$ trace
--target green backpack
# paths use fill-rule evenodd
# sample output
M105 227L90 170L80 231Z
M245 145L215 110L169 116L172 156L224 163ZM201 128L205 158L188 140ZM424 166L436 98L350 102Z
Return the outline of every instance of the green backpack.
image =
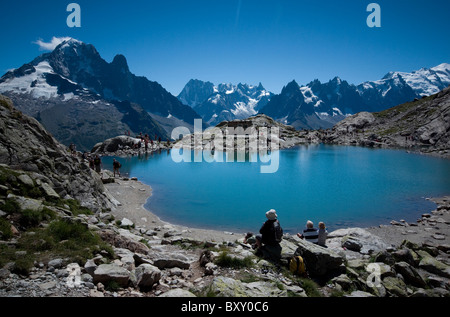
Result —
M295 275L301 276L305 276L307 275L306 270L306 266L302 257L300 256L295 256L293 257L292 257L289 263L289 268L291 273Z

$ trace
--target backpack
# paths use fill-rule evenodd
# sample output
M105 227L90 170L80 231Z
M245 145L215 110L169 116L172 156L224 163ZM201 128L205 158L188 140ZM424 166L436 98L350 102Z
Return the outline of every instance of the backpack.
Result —
M275 241L279 243L282 241L283 233L283 229L281 227L279 222L277 221L275 221L273 225L274 225Z
M301 276L305 276L307 275L306 270L306 266L302 257L300 256L295 256L290 259L289 266L290 272L295 275Z

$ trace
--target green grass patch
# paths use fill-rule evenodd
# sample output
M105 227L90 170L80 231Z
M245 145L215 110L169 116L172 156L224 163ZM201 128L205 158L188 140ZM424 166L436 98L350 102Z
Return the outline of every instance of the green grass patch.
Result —
M112 280L113 281L109 281L105 287L105 291L106 290L110 292L116 292L121 289L121 286L116 281Z
M1 206L1 209L8 214L11 214L16 213L21 211L20 206L16 201L11 199L7 199L5 202L5 204Z
M397 127L393 127L386 130L384 130L380 132L379 133L380 136L388 136L400 133L400 132L402 129L401 127L395 126Z
M68 259L68 261L84 265L87 259L92 258L98 253L103 250L107 251L109 259L114 257L114 252L111 246L107 244L95 233L89 230L87 225L79 222L63 219L59 219L50 223L47 228L33 228L22 234L16 247L9 247L6 245L0 245L0 268L10 262L14 262L13 272L24 275L27 275L29 271L33 266L35 261L42 262L59 257ZM17 256L17 251L26 251L25 255Z
M1 106L10 110L12 110L12 108L8 102L2 98L0 98L0 104Z
M425 98L421 98L421 99L405 103L389 109L376 113L374 115L379 118L385 118L392 117L411 110L412 108L421 106L423 103L431 101L437 96L433 95Z
M93 213L89 208L81 206L80 202L78 200L70 199L64 200L62 199L58 201L57 200L56 205L60 207L64 207L66 205L68 206L73 215L77 216L78 215L82 214L89 215L93 215Z
M253 266L253 262L251 257L240 258L231 256L228 254L229 253L225 251L220 253L218 257L215 259L214 263L219 266L224 267L232 268L234 269L249 268Z
M303 288L308 297L322 297L322 295L319 290L319 285L315 282L312 280L308 278L298 278L297 281L298 279L299 286Z
M48 221L52 220L56 218L56 213L53 211L49 209L44 207L42 211L30 210L25 210L20 213L20 217L19 222L23 227L28 228L35 227L39 225L40 223L44 221Z
M6 219L2 218L0 218L0 232L2 233L0 237L3 240L9 240L13 235L11 228L11 224Z

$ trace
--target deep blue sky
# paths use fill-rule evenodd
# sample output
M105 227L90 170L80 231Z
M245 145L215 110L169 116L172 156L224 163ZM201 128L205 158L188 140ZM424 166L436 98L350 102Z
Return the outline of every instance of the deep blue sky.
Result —
M370 80L378 80L390 71L411 71L426 67L432 67L444 62L450 63L449 19L450 1L446 0L288 0L166 0L162 1L142 0L123 1L109 0L46 0L33 2L21 0L2 0L0 7L0 27L2 47L0 51L0 73L19 67L44 52L34 42L40 39L49 43L52 38L69 36L94 45L105 60L109 62L119 53L126 56L132 72L160 83L172 94L177 95L191 78L214 82L262 84L274 93L279 93L284 85L294 79L300 84L306 84L315 79L327 81L336 76L355 84ZM82 26L77 30L66 26L66 6L74 1L82 7ZM381 5L382 28L374 29L367 27L367 6L371 1Z

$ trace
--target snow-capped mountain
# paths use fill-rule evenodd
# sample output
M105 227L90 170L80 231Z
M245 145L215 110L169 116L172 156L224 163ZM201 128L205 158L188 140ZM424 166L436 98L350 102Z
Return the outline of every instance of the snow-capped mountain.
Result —
M260 112L270 116L283 123L292 125L296 128L307 129L329 128L346 117L362 111L378 112L415 99L437 93L450 85L450 64L442 64L429 69L425 68L411 73L399 72L391 72L378 81L366 82L356 86L337 77L327 83L322 83L316 80L304 86L300 86L294 81L285 86L280 95L274 96L271 100Z
M178 96L178 99L184 104L188 105L193 108L199 105L205 101L213 94L218 91L216 86L215 88L214 83L201 81L202 80L191 79L185 86L182 91Z
M228 84L220 84L216 86L210 82L205 82L198 80L190 80L178 97L179 100L193 108L209 125L216 125L223 121L228 121L236 119L244 119L257 114L259 110L267 104L273 94L265 89L261 83L257 86L239 83L238 85Z
M378 81L372 82L373 86L383 85L389 80L402 78L414 91L414 92L420 96L429 96L437 93L450 85L450 64L444 63L430 69L424 68L410 73L400 72L389 72L382 80Z
M152 119L151 115L177 120L177 125L183 123L187 126L192 125L195 118L201 118L198 114L164 89L161 85L146 78L136 76L130 72L126 58L118 54L111 63L106 62L92 45L73 39L68 39L56 47L52 52L43 54L29 63L7 73L0 79L0 92L11 98L19 109L52 126L45 126L55 137L65 144L86 139L91 141L77 144L81 148L88 149L96 143L104 140L104 134L109 133L111 138L128 130L136 133L142 132L167 138L168 133ZM85 115L80 114L80 110L87 111Z

